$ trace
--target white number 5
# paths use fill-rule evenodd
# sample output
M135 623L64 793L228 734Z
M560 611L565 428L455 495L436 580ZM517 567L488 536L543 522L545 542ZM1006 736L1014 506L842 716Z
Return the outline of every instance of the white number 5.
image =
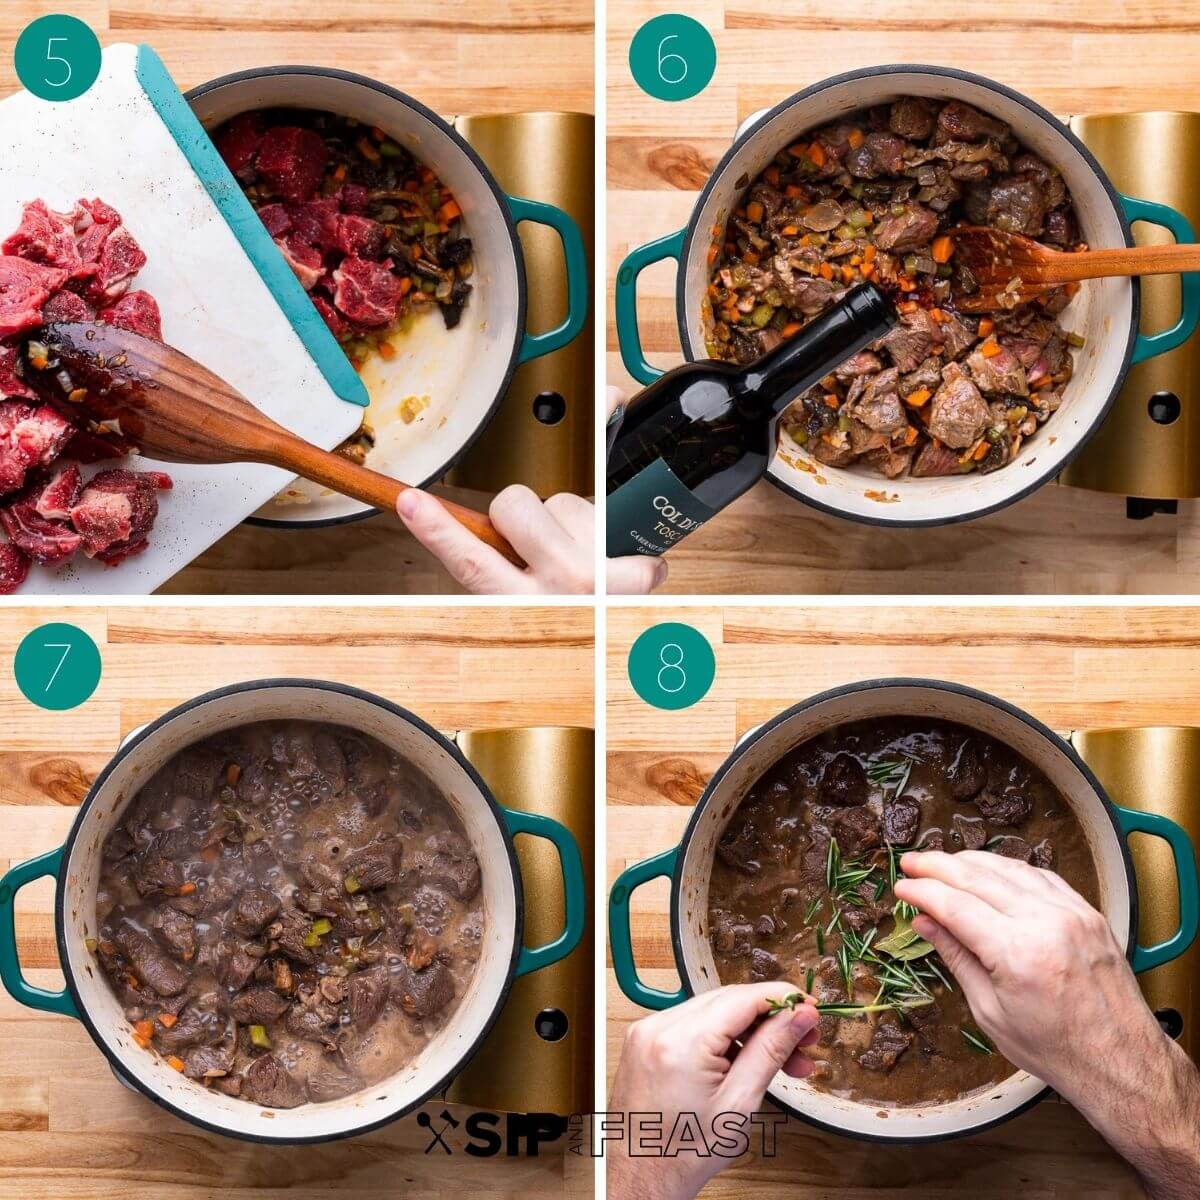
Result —
M667 84L676 85L682 82L687 77L688 67L686 59L678 53L663 53L663 49L668 41L676 39L679 35L669 35L661 40L658 47L658 71L661 79ZM675 79L666 75L665 64L671 60L677 60L682 66L682 71Z
M72 77L72 68L70 63L67 59L52 53L52 49L55 42L68 42L66 37L50 37L47 42L47 63L60 63L67 69L64 77L57 81L50 79L48 73L44 82L50 87L62 87L67 85Z

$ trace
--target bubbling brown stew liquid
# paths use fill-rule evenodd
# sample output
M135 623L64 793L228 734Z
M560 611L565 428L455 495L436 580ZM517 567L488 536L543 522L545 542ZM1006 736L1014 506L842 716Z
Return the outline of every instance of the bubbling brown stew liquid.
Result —
M222 1092L274 1108L337 1099L389 1077L412 1060L453 1013L476 971L484 925L480 867L459 819L430 780L379 741L344 726L300 721L271 721L222 732L178 753L141 789L105 842L93 948L133 1027L133 1039L191 1078Z
M708 930L722 984L784 979L811 989L819 1003L866 1005L875 1001L893 958L880 948L897 925L889 862L906 850L987 850L1055 871L1094 906L1100 905L1096 869L1082 828L1067 802L1039 769L996 739L948 721L900 717L859 721L836 727L791 750L757 781L736 811L718 845L709 888ZM897 1105L945 1102L996 1084L1016 1071L983 1037L957 984L934 953L900 963L899 971L916 973L917 987L890 991L895 996L926 994L931 1003L853 1016L821 1016L819 1042L811 1052L818 1063L813 1086L851 1099Z

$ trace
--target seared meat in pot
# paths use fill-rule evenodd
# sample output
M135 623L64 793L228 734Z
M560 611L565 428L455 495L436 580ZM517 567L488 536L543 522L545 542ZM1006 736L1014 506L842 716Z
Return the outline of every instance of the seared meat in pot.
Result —
M1070 194L1057 170L1021 145L1007 125L962 103L903 96L889 104L858 110L784 148L748 188L709 249L710 279L704 305L709 357L748 363L792 335L856 284L869 279L897 297L902 320L887 336L802 395L780 422L790 438L826 467L866 466L890 478L986 473L1007 465L1057 409L1074 366L1070 349L1084 343L1056 320L1079 285L1057 289L1037 302L985 319L955 311L954 298L975 285L954 257L954 227L967 222L1031 236L1063 249L1082 249Z

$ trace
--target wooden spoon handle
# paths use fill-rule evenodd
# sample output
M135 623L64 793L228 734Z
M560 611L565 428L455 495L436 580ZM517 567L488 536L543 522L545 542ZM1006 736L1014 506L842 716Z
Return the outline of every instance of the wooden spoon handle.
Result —
M1200 271L1200 244L1167 244L1126 248L1092 250L1079 253L1055 253L1044 277L1047 282L1059 283L1101 277L1153 275Z
M291 471L307 479L385 511L394 513L397 499L410 486L336 454L319 448L291 435L275 433L267 446L261 450L258 459ZM523 568L526 564L509 543L497 530L486 515L439 497L438 501L458 522L514 565Z

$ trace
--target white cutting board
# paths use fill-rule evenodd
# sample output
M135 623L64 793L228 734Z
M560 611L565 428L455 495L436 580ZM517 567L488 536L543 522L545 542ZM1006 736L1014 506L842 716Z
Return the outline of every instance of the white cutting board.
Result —
M116 208L149 259L131 286L149 291L160 304L164 339L224 378L276 422L322 448L332 449L357 429L367 397L357 377L243 197L156 56L145 47L114 45L105 49L99 79L81 98L50 103L23 91L0 102L0 239L17 227L23 203L41 196L52 209L69 210L79 197L99 197ZM160 512L145 552L113 568L79 557L56 569L35 565L14 600L34 594L148 594L271 498L294 477L279 469L254 465L196 466L161 464L174 480L174 491L159 493ZM110 466L157 467L153 460L136 458L87 469L87 473Z

